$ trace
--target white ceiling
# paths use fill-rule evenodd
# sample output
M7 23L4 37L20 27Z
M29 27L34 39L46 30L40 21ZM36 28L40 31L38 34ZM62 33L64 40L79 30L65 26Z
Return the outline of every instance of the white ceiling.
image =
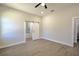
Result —
M37 5L37 3L6 3L8 4L4 4L4 5L17 9L22 10L22 11L30 13L41 16L44 16L51 13L54 13L49 11L54 10L54 12L59 12L71 7L75 6L79 6L79 4L77 3L74 4L70 3L46 3L46 4L48 8L46 9L40 5L39 7L35 8L35 5ZM41 12L42 11L45 13L41 14Z

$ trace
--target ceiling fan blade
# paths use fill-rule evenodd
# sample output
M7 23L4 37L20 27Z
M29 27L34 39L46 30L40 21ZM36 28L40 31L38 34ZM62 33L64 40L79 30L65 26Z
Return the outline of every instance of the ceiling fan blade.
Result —
M45 9L47 9L47 5L45 3Z
M42 3L40 3L36 5L35 8L36 8Z

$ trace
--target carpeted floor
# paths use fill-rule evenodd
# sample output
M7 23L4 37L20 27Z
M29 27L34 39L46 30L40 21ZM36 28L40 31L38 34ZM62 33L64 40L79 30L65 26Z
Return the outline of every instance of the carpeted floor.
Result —
M72 47L67 46L57 43L46 40L42 39L40 39L36 40L32 41L34 40L27 40L27 42L25 43L14 46L2 49L0 49L0 55L3 56L78 56L79 54L79 45L77 44L74 48Z

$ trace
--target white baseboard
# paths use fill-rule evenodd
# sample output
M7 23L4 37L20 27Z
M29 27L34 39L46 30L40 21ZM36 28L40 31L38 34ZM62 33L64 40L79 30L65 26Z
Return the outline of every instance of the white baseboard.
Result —
M40 37L43 39L44 39L55 42L65 45L72 47L73 47L73 45L65 43L66 42L62 42L50 39L45 37Z
M20 44L25 43L25 41L20 41L22 42L19 42L7 45L4 46L0 46L0 49L9 47Z

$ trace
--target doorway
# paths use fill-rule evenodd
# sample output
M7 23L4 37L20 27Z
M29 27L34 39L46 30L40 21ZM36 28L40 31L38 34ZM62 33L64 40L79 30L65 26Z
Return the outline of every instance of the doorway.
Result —
M79 17L74 17L72 21L73 21L72 25L73 24L72 28L73 32L73 40L74 46L79 46Z
M26 35L26 41L34 40L39 39L39 22L29 21L24 22L27 24L25 24L26 26L26 31L25 29Z

